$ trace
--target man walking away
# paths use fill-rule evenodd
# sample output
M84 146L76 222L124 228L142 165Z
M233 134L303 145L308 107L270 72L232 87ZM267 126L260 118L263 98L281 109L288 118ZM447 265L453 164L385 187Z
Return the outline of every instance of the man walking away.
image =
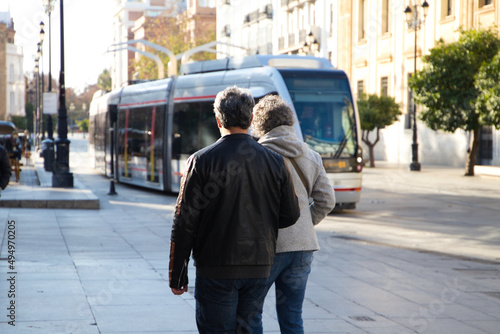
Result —
M236 87L230 87L219 93L215 99L214 110L221 137L217 142L193 154L188 160L177 202L171 236L169 275L170 286L174 294L179 295L187 291L187 267L191 250L196 268L195 296L196 300L196 321L200 333L249 333L264 302L267 279L274 259L278 229L293 225L301 214L289 171L282 157L258 144L247 132L251 123L254 100L249 91Z

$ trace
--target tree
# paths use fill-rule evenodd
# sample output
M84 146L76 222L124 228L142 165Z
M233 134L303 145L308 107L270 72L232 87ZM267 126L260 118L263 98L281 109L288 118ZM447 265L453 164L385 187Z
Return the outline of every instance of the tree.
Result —
M369 147L370 167L375 167L374 154L374 147L378 142L380 138L379 130L393 124L401 114L400 105L396 103L394 98L384 95L379 96L375 94L366 95L364 94L357 100L358 111L360 116L360 120L362 132L362 140ZM376 138L373 143L369 138L370 132L376 130Z
M486 124L495 126L498 130L500 127L500 85L498 84L500 81L500 52L493 59L491 63L487 63L482 66L481 67L476 77L475 86L481 92L476 102L476 107L479 111L480 119L481 124Z
M87 118L80 121L76 121L76 123L80 130L83 132L85 138L85 133L88 132L89 126L89 119Z
M472 132L471 143L467 152L467 158L465 172L465 176L474 176L474 170L476 153L479 145L479 130L484 125L492 125L492 119L485 114L486 108L477 106L481 98L481 91L476 84L476 80L483 65L491 62L500 49L500 40L493 30L470 29L472 30L460 30L461 35L457 41L447 44L442 40L438 41L435 47L430 50L430 54L423 58L424 68L409 80L409 86L414 92L415 102L427 107L419 113L421 120L425 122L428 127L434 130L440 130L453 133L458 129Z
M180 16L177 20L171 17L162 17L148 18L144 23L144 29L146 32L146 39L150 42L167 48L177 55L195 47L216 40L215 29L205 29L192 39L187 28L188 22L186 16ZM155 61L145 56L141 56L138 61L130 64L129 72L137 74L138 79L145 80L151 80L158 79L158 69ZM164 53L146 46L146 51L154 54L160 57L166 69L168 68L169 57ZM215 59L215 54L204 52L193 55L192 59L197 61L204 60Z
M25 116L19 116L11 115L11 120L14 124L18 130L22 130L26 129L27 120Z
M111 91L112 89L112 80L110 72L106 69L104 69L102 73L99 75L97 83L97 87L102 90L107 91Z

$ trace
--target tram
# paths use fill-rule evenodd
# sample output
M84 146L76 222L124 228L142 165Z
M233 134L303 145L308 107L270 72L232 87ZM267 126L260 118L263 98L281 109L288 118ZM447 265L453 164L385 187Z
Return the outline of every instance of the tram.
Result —
M278 94L292 107L298 120L294 127L298 136L322 157L324 166L336 193L337 209L353 209L360 198L363 166L359 118L350 87L348 78L344 71L335 69L327 59L313 57L286 55L255 55L243 57L190 63L182 66L179 76L127 86L108 93L97 92L90 106L89 153L95 168L120 182L174 193L180 190L180 180L189 156L198 150L215 142L220 136L213 111L213 103L218 92L233 85L249 89L256 101L268 94Z

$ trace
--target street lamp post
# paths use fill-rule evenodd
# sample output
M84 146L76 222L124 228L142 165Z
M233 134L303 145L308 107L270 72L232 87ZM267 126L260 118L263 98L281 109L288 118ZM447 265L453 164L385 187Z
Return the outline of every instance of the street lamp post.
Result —
M419 12L418 7L417 0L415 0L413 11L410 4L407 6L404 12L406 16L406 21L408 25L408 28L414 28L414 75L416 74L417 68L417 31L424 22L426 17L428 13L429 5L426 0L422 3L421 7L423 10L423 20L419 18ZM417 124L416 109L416 104L417 103L413 102L413 122L412 126L413 130L412 155L412 161L410 164L410 171L421 171L421 165L418 160Z
M57 148L56 153L56 159L54 171L52 179L52 187L73 187L73 175L69 170L69 164L70 142L67 138L68 129L67 126L67 117L65 83L64 56L64 19L63 0L60 0L60 37L61 62L59 82L60 86L59 99L58 122L58 138L55 142Z
M34 115L35 121L35 125L36 125L34 129L35 133L35 137L34 138L36 147L39 147L40 143L38 133L39 135L40 130L39 129L40 124L39 123L39 60L36 56L35 59L35 69L34 73L35 79L35 117Z
M41 136L41 140L45 140L45 130L44 113L43 115L44 107L43 101L44 83L43 58L43 44L45 35L44 28L44 24L42 20L40 23L40 41L37 45L38 47L37 52L37 56L40 61L41 73L41 85L40 104L41 108L40 109L40 118L42 135Z
M49 59L48 82L48 87L47 92L52 92L52 87L51 64L51 12L52 12L54 8L54 4L55 0L42 0L45 11L48 16L49 21L49 29L48 33L49 41ZM53 140L53 131L52 114L48 114L47 129L47 135L49 139Z

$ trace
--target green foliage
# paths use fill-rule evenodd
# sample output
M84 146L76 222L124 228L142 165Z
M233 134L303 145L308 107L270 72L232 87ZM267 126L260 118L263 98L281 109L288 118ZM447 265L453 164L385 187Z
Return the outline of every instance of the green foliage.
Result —
M375 94L367 95L363 94L357 101L358 111L360 116L361 126L362 130L372 131L376 129L381 129L394 123L402 113L400 109L400 105L396 103L393 97L383 95L379 96Z
M492 125L499 129L500 127L500 84L499 86L500 78L500 53L498 53L490 63L485 63L480 69L476 77L475 85L477 90L480 92L476 102L476 107L479 113L479 121L481 124Z
M97 83L98 88L105 91L111 91L112 89L112 80L110 72L106 69L104 69L102 73L99 75Z
M416 102L427 107L419 113L420 117L430 129L451 132L461 129L472 133L471 146L467 152L466 170L465 175L474 175L475 156L479 145L479 130L482 126L489 125L500 126L500 118L498 110L498 98L499 88L494 86L498 79L498 64L499 60L495 58L500 49L500 40L494 30L471 29L466 31L460 30L461 35L456 42L446 44L441 39L424 59L424 69L411 78L409 82L410 87L414 90Z
M76 121L76 123L81 131L86 132L88 132L89 126L89 119L87 118L80 121Z
M25 116L17 116L11 115L11 120L19 131L26 129L26 124L27 124Z
M375 167L374 152L374 147L380 139L379 130L394 123L401 114L400 105L396 103L394 98L389 96L383 95L379 96L375 94L367 95L363 94L358 100L357 103L362 132L362 140L369 147L370 167ZM373 142L369 137L370 132L376 130L376 138Z
M169 17L158 17L156 18L148 18L148 21L144 24L144 28L147 32L147 40L152 43L165 47L170 50L176 55L180 54L197 46L203 45L216 39L215 32L213 29L206 29L192 40L186 29L187 25L186 18L177 20ZM158 79L158 67L154 60L142 55L137 62L130 64L129 73L133 74L137 73L137 79L142 80L153 80ZM169 57L164 53L151 48L147 46L146 51L154 54L160 57L164 65L165 71L165 75L167 75ZM192 55L191 59L197 61L204 60L215 59L215 55L211 53L203 52ZM180 61L178 61L178 71L180 66Z
M414 91L416 102L427 107L419 113L420 117L430 129L452 132L458 129L462 129L466 131L476 130L480 128L488 118L481 117L479 113L481 109L476 108L476 101L481 93L480 89L475 85L475 78L480 70L482 65L490 62L500 49L500 40L493 30L473 30L462 31L458 41L447 44L441 40L437 42L435 47L431 49L429 55L423 58L424 69L411 78L409 84Z

